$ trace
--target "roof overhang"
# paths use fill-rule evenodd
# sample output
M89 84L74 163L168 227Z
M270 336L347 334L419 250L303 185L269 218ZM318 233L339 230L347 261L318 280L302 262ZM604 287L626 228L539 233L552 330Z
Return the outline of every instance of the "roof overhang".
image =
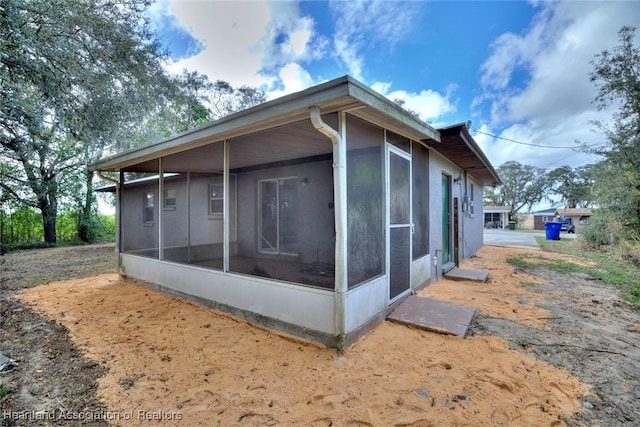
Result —
M429 146L475 178L482 184L486 186L494 186L501 185L502 183L498 174L478 145L470 134L466 124L462 123L439 129L441 140L439 143L432 140L424 140Z
M118 171L144 162L206 145L214 142L232 139L284 125L310 119L310 107L319 107L321 114L344 111L415 140L439 142L441 134L432 127L410 114L388 99L349 76L344 76L294 94L288 95L230 115L159 142L143 146L99 160L89 165L91 170Z

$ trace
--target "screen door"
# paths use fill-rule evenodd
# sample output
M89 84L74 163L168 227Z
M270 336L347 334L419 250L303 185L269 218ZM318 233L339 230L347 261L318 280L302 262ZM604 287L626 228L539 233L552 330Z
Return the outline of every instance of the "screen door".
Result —
M392 302L404 293L410 289L410 269L412 232L411 213L411 161L409 155L388 145L388 159L389 229L389 262L390 284L390 302Z

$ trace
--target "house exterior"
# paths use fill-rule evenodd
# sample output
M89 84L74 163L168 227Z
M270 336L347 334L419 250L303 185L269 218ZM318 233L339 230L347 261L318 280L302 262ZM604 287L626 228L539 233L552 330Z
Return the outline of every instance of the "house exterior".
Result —
M484 228L497 228L501 229L504 228L508 228L509 224L509 214L511 210L511 206L496 206L487 205L483 206L484 216Z
M396 303L476 252L483 244L482 186L501 184L496 172L463 124L436 130L348 75L231 115L166 140L109 157L90 165L94 171L117 171L118 266L120 273L175 295L196 301L245 318L251 322L344 349L382 320Z
M550 208L543 210L537 211L533 213L534 221L534 229L539 230L545 230L545 223L553 221L556 215L557 208Z
M590 218L592 215L592 210L589 208L558 208L555 212L556 217L566 218L567 217L572 219L572 222L575 226L577 231L582 227L588 223Z

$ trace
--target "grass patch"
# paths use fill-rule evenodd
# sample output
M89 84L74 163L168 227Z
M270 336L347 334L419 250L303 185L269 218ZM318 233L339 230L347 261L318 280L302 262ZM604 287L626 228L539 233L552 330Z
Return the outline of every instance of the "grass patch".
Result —
M8 395L10 391L9 391L8 387L7 387L2 383L0 383L0 397L3 397Z
M18 290L54 281L73 279L91 276L115 271L115 260L114 245L92 245L72 246L10 251L0 260L0 278L4 281L2 286L8 290Z
M567 255L580 260L589 261L591 265L582 265L567 259L551 259L538 255L525 254L508 257L507 262L516 267L526 269L533 269L540 267L563 273L581 273L588 274L604 282L620 287L624 291L623 298L633 304L636 308L640 308L640 269L633 263L628 262L615 248L607 250L592 250L581 244L580 239L564 239L552 241L537 237L538 242L544 251Z
M524 281L519 283L518 282L518 286L525 288L535 287L539 284L535 282Z
M529 262L529 261L525 259L525 256L521 255L517 255L515 256L510 256L506 258L506 262L515 267L520 268L534 268L537 264Z

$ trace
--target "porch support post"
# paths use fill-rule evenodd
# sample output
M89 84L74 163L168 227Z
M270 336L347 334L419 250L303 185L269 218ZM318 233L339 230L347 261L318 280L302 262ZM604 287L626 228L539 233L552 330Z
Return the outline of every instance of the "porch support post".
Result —
M161 156L158 160L159 172L158 193L158 197L155 203L156 207L157 205L158 213L158 260L164 260L163 241L163 210L162 208L164 192L164 180L163 159Z
M347 198L346 189L347 182L345 132L345 113L341 112L339 116L339 132L322 121L319 108L315 106L310 108L310 118L314 128L332 140L333 150L334 211L336 236L335 251L335 331L339 341L338 348L343 349L346 332L346 314L345 310L346 302L346 293L348 289L347 248Z
M116 271L120 272L120 256L122 240L121 235L121 226L122 222L121 213L121 208L122 204L121 197L122 193L120 184L124 182L124 173L121 169L119 172L119 180L104 176L100 170L96 170L96 175L103 180L113 183L115 187L115 221L116 219L115 237Z
M186 183L186 193L187 193L186 197L187 201L186 205L187 217L187 262L191 264L191 194L190 196L191 190L191 172L187 170Z
M223 174L223 272L229 272L230 256L230 187L229 164L229 141L225 139L223 143L224 144Z

